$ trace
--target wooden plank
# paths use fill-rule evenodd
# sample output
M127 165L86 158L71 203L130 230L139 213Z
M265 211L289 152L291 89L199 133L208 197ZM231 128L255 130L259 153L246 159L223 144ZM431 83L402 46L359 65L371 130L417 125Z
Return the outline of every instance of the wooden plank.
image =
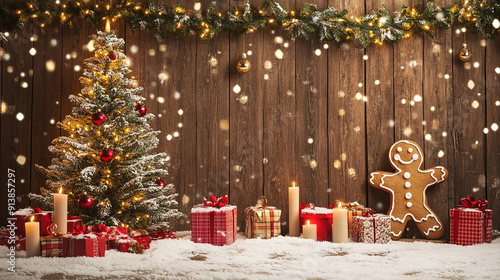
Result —
M452 45L451 37L452 30L445 30L433 32L434 38L424 36L423 81L423 91L424 129L425 140L423 148L425 152L424 163L425 168L430 168L434 166L443 166L447 168L450 174L454 174L453 151L452 137L448 137L452 132L452 122L448 121L453 113L453 91L451 79L446 79L444 75L451 75L452 63L452 54L448 53ZM428 204L440 219L445 227L447 232L449 232L449 209L455 206L454 201L449 201L449 193L453 191L452 177L438 185L427 189ZM442 0L434 3L440 6L450 6L454 1Z
M367 155L366 159L368 173L375 171L391 171L393 170L389 163L387 156L389 148L394 142L394 96L393 92L394 76L394 71L393 67L394 59L394 46L387 44L381 45L373 45L366 48L366 93L368 100L366 104L366 122L367 135L366 139ZM390 198L389 193L373 187L369 186L367 191L369 207L380 213L386 213L389 208ZM366 10L374 10L380 8L381 4L385 4L390 11L394 11L394 5L393 1L367 1ZM384 72L379 70L384 68Z
M329 88L328 109L329 160L330 164L329 172L330 198L330 203L334 203L337 199L343 201L357 201L366 204L366 193L367 185L366 174L365 123L365 103L363 99L365 90L364 63L363 57L364 49L355 47L347 43L330 47L328 57ZM347 9L354 18L364 15L365 7L363 2L342 0L329 2L340 10Z
M22 201L16 201L16 209L22 208L31 205L27 195L30 191L31 179L31 119L33 84L33 58L29 51L33 45L30 40L32 33L31 27L18 32L14 38L10 35L8 43L3 44L6 54L3 60L2 82L1 87L2 94L1 101L6 103L7 107L7 112L2 114L1 121L2 134L0 152L1 156L0 163L0 169L2 173L2 184L7 185L7 173L9 168L15 171L15 196ZM5 208L0 211L0 224L6 224L7 213ZM7 199L7 187L2 187L0 190L0 196ZM17 1L11 0L5 0L3 4L10 4Z
M237 200L230 188L230 149L229 136L230 109L229 105L230 91L229 87L230 81L230 71L235 68L230 63L230 42L228 34L220 34L207 44L203 44L200 37L196 43L196 107L196 114L191 118L195 118L197 127L196 134L192 136L196 141L196 195L192 197L193 203L201 203L205 196L208 200L211 194L218 196L230 195L230 204L234 204ZM217 2L217 10L224 11L229 9L230 4L228 0ZM238 217L243 217L242 204L237 204L239 208ZM201 2L203 8L207 8L211 1L205 0Z
M500 213L500 144L500 132L497 127L500 126L500 76L499 72L500 68L500 39L496 38L494 41L488 40L486 47L485 67L486 81L486 89L485 93L486 103L486 125L490 131L486 137L486 179L488 207L496 213ZM500 219L499 215L494 215L493 220L493 229L500 230Z
M417 34L406 40L398 42L394 47L394 79L395 141L403 139L408 139L414 141L423 147L423 121L422 88L423 66L423 34ZM413 222L409 222L404 236L409 237L420 237L418 230ZM394 5L398 8L404 4L410 7L421 1L395 0Z
M286 32L280 29L274 31L267 29L260 44L262 51L253 55L264 61L264 67L254 69L261 74L256 77L264 80L261 89L264 95L263 116L263 142L264 194L271 204L283 210L281 220L286 223L282 230L284 234L288 233L288 188L297 177L296 166L301 157L296 154L296 101L295 96L287 94L288 90L305 96L306 92L297 92L295 88L295 59L296 55L294 43L286 39L283 46L275 45L275 41L278 37L287 38ZM316 186L306 185L299 182L301 193L305 194L313 191ZM280 2L281 7L288 10L294 6L294 1L289 0ZM265 61L271 62L272 68L268 69L270 64ZM254 204L258 194L255 193ZM288 42L288 47L284 44Z
M454 187L452 202L457 203L459 199L468 195L473 195L478 198L486 197L485 178L485 136L483 132L485 124L485 66L476 68L472 66L474 62L484 63L485 59L485 48L474 42L479 42L482 38L481 34L475 33L467 32L466 36L472 56L471 60L465 63L459 60L458 55L458 51L462 48L463 40L463 34L458 34L454 31L461 27L455 25L453 31L453 76L454 98L453 102L454 106L453 125L454 174L450 174Z
M37 49L37 53L34 57L33 69L35 74L33 77L33 104L37 104L32 109L32 126L31 130L32 142L32 165L36 164L47 167L50 163L53 156L54 155L47 150L53 139L58 138L60 134L60 130L56 125L60 118L60 114L61 106L55 103L61 100L62 68L62 50L63 46L62 39L62 28L56 27L36 29L34 33L37 39L34 43L34 48ZM46 182L47 178L40 172L32 167L32 175L31 191L35 193L40 193L40 187L46 187Z
M324 151L328 151L328 69L328 47L336 43L319 42L316 36L307 41L298 38L295 43L295 78L296 130L295 179L301 187L301 202L312 202L319 206L328 206L328 171L329 161L328 154ZM327 2L296 0L296 7L302 7L306 3L317 4L320 9L327 9Z
M260 195L264 194L263 132L264 112L264 60L273 58L264 56L264 32L255 32L230 42L230 61L229 65L230 89L229 97L230 111L229 133L230 141L230 203L238 206L238 227L240 231L244 231L245 225L244 208L255 204ZM247 74L237 73L235 66L237 62L241 57L242 53L249 51L253 53L249 58L253 67ZM242 3L238 1L230 1L231 9ZM251 1L252 5L257 5L259 1ZM282 213L287 213L286 209L282 208ZM282 221L286 221L286 218L282 217ZM266 164L276 164L267 162ZM274 205L276 202L271 200Z

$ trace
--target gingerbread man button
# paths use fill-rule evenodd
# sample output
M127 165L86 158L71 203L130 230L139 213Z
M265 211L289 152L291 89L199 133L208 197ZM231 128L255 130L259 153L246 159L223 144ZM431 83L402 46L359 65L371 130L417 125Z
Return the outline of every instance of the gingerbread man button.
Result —
M400 140L392 145L389 151L389 160L392 166L397 171L393 173L380 171L370 173L369 178L369 182L372 186L383 190L390 193L391 204L387 215L391 217L391 223L392 239L396 240L401 237L408 221L413 219L423 236L429 239L438 239L442 237L444 233L444 226L437 216L429 207L426 192L427 188L431 186L444 181L448 176L446 168L439 166L424 170L420 169L424 161L422 150L418 144L409 140Z

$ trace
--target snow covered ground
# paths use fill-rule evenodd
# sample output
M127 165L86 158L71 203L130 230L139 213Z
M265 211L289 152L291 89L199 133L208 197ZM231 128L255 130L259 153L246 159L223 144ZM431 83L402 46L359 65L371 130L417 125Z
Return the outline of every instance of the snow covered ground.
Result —
M218 247L206 244L196 244L190 241L188 236L178 240L166 239L152 242L151 249L140 255L106 250L106 258L25 258L25 252L17 252L16 273L7 272L7 247L0 246L0 279L176 279L357 279L500 279L500 239L494 240L492 244L484 244L473 246L462 246L425 242L392 242L388 244L335 244L327 242L317 242L300 238L280 237L269 240L247 239L240 235L238 241L230 246Z

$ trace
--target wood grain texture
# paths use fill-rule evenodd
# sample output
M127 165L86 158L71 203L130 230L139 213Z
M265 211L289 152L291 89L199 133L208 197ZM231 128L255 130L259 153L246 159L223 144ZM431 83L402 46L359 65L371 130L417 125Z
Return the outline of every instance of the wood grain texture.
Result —
M338 199L344 202L349 201L357 201L365 205L367 188L366 171L366 163L359 160L366 157L365 136L365 88L363 49L347 43L333 45L329 48L328 59L328 88L328 137L329 141L328 148L330 166L329 171L329 185L331 189L329 199L332 204ZM365 7L363 2L341 0L328 3L341 10L346 9L350 11L349 16L358 17L364 14Z
M488 41L486 47L485 73L486 77L486 89L485 93L486 99L486 125L489 130L486 139L486 197L489 203L488 208L492 209L495 214L500 212L500 147L499 143L500 139L500 130L497 129L500 124L500 76L499 72L500 66L500 57L499 53L500 47L500 39L497 38L493 41ZM494 228L499 228L500 222L500 218L498 214L493 216L493 222Z
M295 167L296 181L301 187L300 202L313 202L317 205L325 207L329 206L328 195L328 172L330 164L328 154L323 151L328 151L328 48L332 43L318 41L316 37L308 41L302 40L295 40L295 92L283 92L279 94L294 94L296 106ZM321 9L327 8L327 3L322 1L310 1L296 0L296 7L301 7L306 3L316 4Z

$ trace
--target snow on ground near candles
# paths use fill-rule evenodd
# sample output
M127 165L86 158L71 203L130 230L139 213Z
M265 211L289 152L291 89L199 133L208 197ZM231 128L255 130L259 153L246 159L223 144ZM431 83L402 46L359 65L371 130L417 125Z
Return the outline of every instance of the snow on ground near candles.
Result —
M183 239L175 240L168 239L152 242L151 249L140 255L106 250L106 258L25 258L25 252L17 252L16 273L7 272L6 247L0 246L1 265L0 279L142 279L399 279L498 279L500 272L500 239L494 240L492 244L484 244L473 246L462 246L424 242L391 242L387 244L360 244L356 243L336 244L289 237L280 237L269 240L246 239L240 234L236 243L229 246L219 247L206 244L196 244L190 241L188 236Z

